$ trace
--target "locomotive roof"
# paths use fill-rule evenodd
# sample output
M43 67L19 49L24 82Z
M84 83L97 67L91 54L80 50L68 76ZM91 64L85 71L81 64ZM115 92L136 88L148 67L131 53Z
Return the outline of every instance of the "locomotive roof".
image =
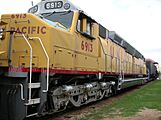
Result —
M58 0L60 1L56 0L41 0L41 2L40 2L28 10L29 13L39 14L48 13L57 12L72 11L82 11L81 9L70 2L71 1L65 0Z
M38 15L40 15L44 13L49 13L60 12L75 11L79 11L79 12L84 14L84 15L89 17L89 18L95 22L97 22L89 16L80 8L72 3L68 0L58 0L60 1L56 0L41 0L41 2L40 2L34 6L29 9L28 12L28 13L32 13Z
M148 58L147 60L146 58L146 62L153 63L154 64L158 64L158 62L156 62L153 60Z
M114 31L109 31L109 38L112 40L116 43L125 48L126 52L136 57L141 59L145 59L143 55L137 50L132 46L125 40L121 37Z
M109 38L115 42L123 47L123 43L124 39L118 35L115 31L109 31Z

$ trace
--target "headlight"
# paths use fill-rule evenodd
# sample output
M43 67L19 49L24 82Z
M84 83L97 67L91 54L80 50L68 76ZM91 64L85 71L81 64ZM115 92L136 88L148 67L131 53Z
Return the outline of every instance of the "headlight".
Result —
M0 28L0 38L1 40L4 39L4 32L3 34L4 30L3 28Z
M2 39L3 33L2 35L3 30L4 29L0 28L0 39Z

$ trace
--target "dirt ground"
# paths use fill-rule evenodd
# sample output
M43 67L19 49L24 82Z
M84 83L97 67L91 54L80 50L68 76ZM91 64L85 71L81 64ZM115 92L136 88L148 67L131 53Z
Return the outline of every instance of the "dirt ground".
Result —
M159 111L151 109L145 109L143 110L136 115L131 117L124 117L118 116L111 118L107 118L109 117L102 119L105 120L158 120L159 117L161 117L161 111Z

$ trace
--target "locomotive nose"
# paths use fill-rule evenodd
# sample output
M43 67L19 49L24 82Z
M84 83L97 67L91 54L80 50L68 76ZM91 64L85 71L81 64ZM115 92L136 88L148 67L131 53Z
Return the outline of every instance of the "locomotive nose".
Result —
M5 38L5 27L7 23L1 20L1 15L0 18L0 44L3 44L1 43ZM4 54L5 53L7 52L1 49L0 50L0 56Z
M7 23L5 22L0 19L0 40L4 40L5 38L5 27Z

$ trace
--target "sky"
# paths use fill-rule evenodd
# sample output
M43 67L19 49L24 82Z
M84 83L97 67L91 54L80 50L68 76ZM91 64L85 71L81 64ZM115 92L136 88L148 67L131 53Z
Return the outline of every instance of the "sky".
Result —
M101 0L97 1L93 0L69 0L73 3L78 6L82 9L90 16L103 25L103 26L112 31L116 31L119 35L127 41L134 47L142 53L145 57L146 58L150 58L156 61L161 65L161 13L160 15L161 7L161 0ZM22 13L27 12L28 8L32 7L31 6L31 2L32 0L3 0L1 1L0 2L0 14L7 13ZM35 4L41 1L39 0L33 0L33 1L34 5Z

